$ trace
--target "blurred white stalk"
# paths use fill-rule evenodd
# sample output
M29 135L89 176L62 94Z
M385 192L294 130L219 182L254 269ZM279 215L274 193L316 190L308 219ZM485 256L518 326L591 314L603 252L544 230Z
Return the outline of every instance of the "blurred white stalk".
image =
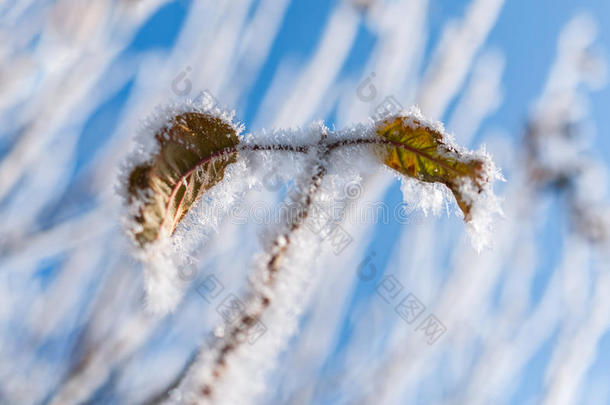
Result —
M311 119L317 107L323 100L324 95L336 78L347 57L355 39L360 19L358 14L354 8L346 2L342 2L333 10L314 55L307 64L287 98L283 101L279 111L272 122L271 127L285 127L301 125Z
M441 119L449 104L461 88L470 69L474 57L484 43L495 23L505 0L473 0L468 6L463 20L448 23L443 31L440 41L425 72L418 90L418 104L424 115L436 119Z
M483 120L494 112L500 106L503 97L501 88L502 76L505 64L505 57L500 50L485 51L477 60L468 83L454 110L447 126L454 135L460 145L469 145L477 132Z

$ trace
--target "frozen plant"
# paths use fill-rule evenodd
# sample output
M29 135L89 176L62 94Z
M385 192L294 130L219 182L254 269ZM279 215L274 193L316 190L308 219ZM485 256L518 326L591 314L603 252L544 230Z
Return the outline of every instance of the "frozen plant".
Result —
M326 229L311 232L326 213L317 206L341 198L340 191L348 179L356 179L375 166L388 167L402 180L405 201L420 201L423 211L438 212L447 197L452 195L466 224L474 247L479 250L488 245L492 218L501 210L492 190L493 181L502 177L485 150L473 152L458 146L440 123L427 121L416 108L340 131L331 131L320 122L300 130L284 130L242 135L243 125L233 121L233 114L217 108L186 103L160 109L139 137L137 148L125 165L123 187L127 213L126 224L139 256L146 265L145 287L148 307L159 315L171 311L180 300L185 280L181 275L193 250L218 222L217 211L204 209L207 203L229 207L243 197L246 190L260 182L256 175L280 167L283 175L292 177L295 185L289 196L291 210L269 241L250 278L249 290L235 319L216 328L215 333L220 339L209 349L204 349L167 398L170 402L217 400L240 403L262 391L264 374L295 329L294 321L306 301L307 261L312 258ZM268 331L255 345L246 344L252 331L261 326L260 321Z

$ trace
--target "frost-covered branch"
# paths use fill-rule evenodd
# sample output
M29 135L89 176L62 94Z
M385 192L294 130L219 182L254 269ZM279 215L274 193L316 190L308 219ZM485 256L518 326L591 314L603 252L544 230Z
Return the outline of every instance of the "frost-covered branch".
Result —
M287 309L298 315L300 306L288 305L295 297L282 296L282 289L295 287L288 277L281 288L276 285L278 277L282 277L295 238L304 238L302 226L305 221L321 219L310 218L313 201L335 152L352 148L366 148L380 163L398 172L412 191L417 186L405 180L423 184L441 184L452 194L474 237L473 242L478 249L484 246L489 235L492 215L500 210L490 185L501 176L488 155L483 152L469 152L456 145L440 124L427 121L415 110L334 133L323 127L314 128L306 143L277 132L261 143L255 135L239 136L242 126L232 122L232 115L219 110L185 105L172 107L156 114L162 119L150 122L140 137L140 146L127 164L125 171L125 198L129 214L128 229L149 270L146 285L149 307L161 313L171 310L181 296L179 271L189 253L179 240L196 231L190 226L181 228L181 223L197 205L202 195L221 196L221 190L233 181L235 175L231 171L242 159L256 153L300 154L308 157L313 173L302 190L292 197L297 209L286 220L284 228L269 246L267 253L244 299L243 308L231 324L216 328L222 340L209 351L204 351L180 384L178 397L192 400L218 397L218 386L226 375L240 374L239 368L248 368L235 359L244 356L251 358L246 343L250 329L260 327L261 319L265 319L276 341L270 355L275 358L291 331L285 328ZM298 265L291 270L296 276L300 272ZM279 321L268 321L282 313ZM167 249L172 242L177 249ZM303 248L305 256L312 253Z

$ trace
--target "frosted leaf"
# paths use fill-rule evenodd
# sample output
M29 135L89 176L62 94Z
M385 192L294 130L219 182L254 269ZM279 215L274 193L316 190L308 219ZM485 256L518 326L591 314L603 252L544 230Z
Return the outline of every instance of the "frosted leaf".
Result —
M133 237L141 247L154 241L172 234L181 220L202 193L222 180L226 166L236 161L238 139L237 134L231 124L211 114L195 112L188 112L173 117L165 127L153 134L158 146L158 152L151 159L136 166L131 171L127 180L127 202L133 215Z
M249 185L245 182L230 182L236 178L249 179L245 165L229 165L236 161L238 136L243 127L232 122L232 114L214 107L187 102L157 109L156 113L146 122L131 155L123 166L122 183L118 190L123 196L126 208L125 227L137 246L136 255L143 261L145 272L146 305L152 312L163 314L174 309L182 296L183 285L193 276L194 264L190 254L211 234L219 222ZM199 197L205 190L208 198L204 201Z
M492 186L494 181L502 177L489 155L483 150L476 152L468 151L456 144L451 136L447 134L441 124L425 120L416 108L406 112L386 118L376 123L376 132L383 141L384 148L380 153L385 164L408 178L403 183L401 188L407 204L415 204L426 213L430 211L436 214L441 212L446 193L440 185L444 185L453 195L464 217L471 240L475 249L480 250L488 244L494 215L501 213L497 198L493 195Z

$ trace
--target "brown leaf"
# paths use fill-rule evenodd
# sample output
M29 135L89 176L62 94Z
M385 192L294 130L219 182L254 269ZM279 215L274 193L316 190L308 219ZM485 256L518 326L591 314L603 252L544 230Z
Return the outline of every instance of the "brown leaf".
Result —
M223 179L224 171L228 164L236 161L239 140L233 126L220 118L206 113L190 112L178 115L164 128L153 135L159 146L158 151L149 161L133 168L129 175L127 189L129 203L137 207L134 219L138 226L134 228L133 236L141 247L156 240L163 235L170 235L175 231L176 227L201 194Z

